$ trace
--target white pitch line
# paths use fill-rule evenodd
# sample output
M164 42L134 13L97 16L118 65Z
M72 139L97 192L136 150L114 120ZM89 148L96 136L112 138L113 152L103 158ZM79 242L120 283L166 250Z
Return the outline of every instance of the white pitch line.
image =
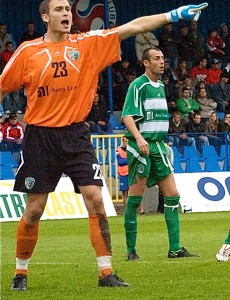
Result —
M30 265L74 265L77 263L59 262L34 262L32 263L31 261Z
M69 262L70 263L66 262L30 262L29 266L30 265L77 265L78 267L78 264ZM16 263L7 263L7 265L13 265Z
M221 264L221 262L216 261L215 258L212 260L198 260L200 261L193 260L189 260L185 258L181 258L170 261L161 261L161 264L180 264L185 262L186 264L190 263L195 264L193 263L199 264L217 262L215 263ZM70 262L30 262L30 265L73 265L78 266L79 264L75 262L74 263ZM151 264L155 265L159 264L155 262L144 261L138 260L140 261L132 262L127 262L128 265L128 263L145 264ZM7 263L4 265L14 265L14 263ZM120 262L116 262L118 263L121 263L121 260ZM125 261L122 261L123 264Z

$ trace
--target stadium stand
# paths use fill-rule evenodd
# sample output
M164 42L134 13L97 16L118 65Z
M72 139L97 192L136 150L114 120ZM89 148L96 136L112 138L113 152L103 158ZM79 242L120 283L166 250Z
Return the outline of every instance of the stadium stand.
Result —
M18 166L14 159L14 158L10 151L0 151L0 180L14 179L15 177L15 175L13 171L14 167L16 169Z
M199 158L195 157L191 157L187 159L185 172L188 173L196 173L201 172L203 171L199 162Z
M15 179L15 175L12 169L9 165L0 165L0 180L2 180Z
M220 164L219 166L217 158L211 157L207 157L209 158L206 158L204 167L204 171L207 172L217 172L221 171Z

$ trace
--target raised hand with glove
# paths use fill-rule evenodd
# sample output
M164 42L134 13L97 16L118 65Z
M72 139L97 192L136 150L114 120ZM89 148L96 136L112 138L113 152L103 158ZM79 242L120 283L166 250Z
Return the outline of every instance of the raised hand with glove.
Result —
M205 9L208 5L206 2L199 5L189 5L180 7L165 14L168 22L176 22L180 20L180 19L191 20L197 21L199 19L201 12L201 10Z
M159 28L167 23L176 22L181 19L190 20L194 20L196 21L200 18L201 10L205 9L208 5L206 2L198 5L189 5L180 7L169 12L155 15L140 17L118 27L117 28L118 34L120 41L124 40L131 36L146 32L153 31Z

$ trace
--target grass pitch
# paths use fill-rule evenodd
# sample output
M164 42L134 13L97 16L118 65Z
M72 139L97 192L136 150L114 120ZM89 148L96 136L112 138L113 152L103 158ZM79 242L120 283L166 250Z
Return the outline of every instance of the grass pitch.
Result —
M220 212L216 213L203 213L181 214L181 235L182 245L188 248L192 253L198 253L200 257L191 258L167 259L168 245L167 233L164 216L158 214L138 216L138 235L137 248L141 261L126 261L126 251L123 224L123 216L109 218L113 249L113 269L118 271L118 275L132 286L128 288L97 288L97 266L94 252L90 244L88 234L88 219L43 221L40 225L40 233L38 243L30 263L28 282L28 290L24 292L10 291L10 287L15 267L15 242L16 222L1 223L1 295L3 300L20 300L43 299L48 300L53 299L57 300L80 299L84 300L93 299L113 299L126 300L147 299L151 300L158 299L221 299L225 300L230 299L229 283L230 279L230 262L222 263L216 262L215 255L221 246L229 229L229 212Z

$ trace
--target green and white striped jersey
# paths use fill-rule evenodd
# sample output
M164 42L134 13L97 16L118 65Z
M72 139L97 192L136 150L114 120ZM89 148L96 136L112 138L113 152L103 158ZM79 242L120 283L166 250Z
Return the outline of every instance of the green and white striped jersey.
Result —
M138 129L144 138L149 141L163 141L168 131L168 113L167 102L166 102L164 85L159 79L158 82L154 82L149 79L147 75L143 74L143 75L134 80L129 87L126 97L122 114L122 118L126 116L132 116L135 122ZM126 136L129 140L133 138L133 136L127 129Z

